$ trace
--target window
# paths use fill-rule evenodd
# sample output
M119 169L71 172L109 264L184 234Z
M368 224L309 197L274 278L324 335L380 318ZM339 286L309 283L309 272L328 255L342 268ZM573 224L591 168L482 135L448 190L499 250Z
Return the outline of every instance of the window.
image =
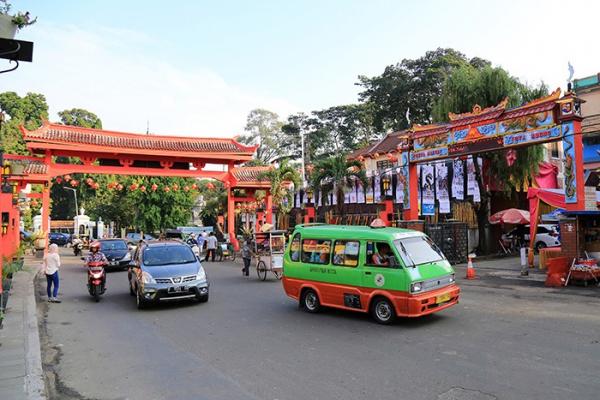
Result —
M549 147L550 153L552 158L559 158L559 147L558 142L551 142L553 143L549 143Z
M386 267L390 265L390 259L393 255L389 244L385 242L378 242L368 241L366 244L366 265L382 267Z
M181 264L192 263L197 261L195 256L190 247L186 245L178 245L176 246L166 246L146 247L143 251L143 261L146 266L159 266Z
M306 263L321 264L329 264L330 253L331 247L331 240L306 239L302 241L302 262Z
M379 171L391 169L393 167L392 163L388 160L383 160L381 161L377 161L377 170Z
M300 234L296 234L293 238L290 245L290 251L289 249L291 261L297 262L300 261L300 252L301 248L300 243L300 238L301 240Z
M336 241L334 246L333 259L333 264L336 265L351 267L356 267L358 264L358 259L360 244L358 241Z
M437 246L426 236L418 236L404 239L395 240L394 243L398 252L400 255L405 266L414 266L443 260L445 258Z

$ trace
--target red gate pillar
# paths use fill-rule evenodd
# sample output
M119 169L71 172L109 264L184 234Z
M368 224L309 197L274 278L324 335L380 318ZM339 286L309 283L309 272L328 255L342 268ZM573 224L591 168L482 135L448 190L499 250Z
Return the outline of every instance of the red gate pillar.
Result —
M393 200L391 197L387 196L386 197L383 202L384 208L384 209L379 212L379 218L384 222L387 227L391 226L391 223L393 219L394 208L393 207Z
M48 254L47 253L49 242L49 231L50 225L49 227L50 209L50 191L49 182L44 184L42 191L42 231L45 236L45 242L44 255Z
M227 187L227 194L228 198L227 203L227 230L229 237L229 239L233 246L236 251L239 251L239 245L238 241L236 237L235 226L235 204L231 189L230 187Z
M408 181L409 189L409 201L410 207L403 212L404 220L418 220L419 217L418 212L418 186L417 165L412 162L409 166L409 177Z
M305 209L304 222L306 224L315 222L315 209L312 204L307 204Z
M266 222L270 224L273 224L273 210L272 212L273 207L272 200L272 196L270 192L269 191L266 197Z
M264 222L264 211L261 210L256 212L256 217L255 228L255 232L260 232L262 227L262 225Z

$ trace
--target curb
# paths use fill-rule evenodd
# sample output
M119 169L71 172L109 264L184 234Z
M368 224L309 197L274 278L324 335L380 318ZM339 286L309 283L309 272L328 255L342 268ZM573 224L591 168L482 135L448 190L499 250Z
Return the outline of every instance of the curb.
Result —
M26 368L27 373L26 380L26 391L28 399L37 400L46 400L46 393L44 375L42 365L39 329L35 296L35 288L34 283L36 276L41 272L41 267L32 267L34 271L28 271L29 278L27 281L27 297L25 301L24 320L25 350Z

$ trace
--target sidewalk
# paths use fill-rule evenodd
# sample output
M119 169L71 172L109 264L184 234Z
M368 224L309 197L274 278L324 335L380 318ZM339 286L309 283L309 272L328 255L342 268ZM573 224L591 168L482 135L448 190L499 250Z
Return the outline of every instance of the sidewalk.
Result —
M32 258L26 257L24 269L15 274L12 283L12 289L7 305L3 327L0 331L0 399L46 399L44 378L42 368L36 304L34 293L34 278L38 271L39 260Z

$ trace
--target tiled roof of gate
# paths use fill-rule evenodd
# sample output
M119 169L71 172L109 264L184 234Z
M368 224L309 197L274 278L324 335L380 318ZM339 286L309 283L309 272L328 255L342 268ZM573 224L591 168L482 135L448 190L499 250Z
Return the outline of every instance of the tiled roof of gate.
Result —
M25 169L25 173L28 174L36 174L43 175L47 174L48 168L46 164L42 162L36 162L30 161L32 162L29 162Z
M223 153L245 155L250 155L255 151L255 146L246 146L232 139L220 138L191 137L146 135L111 131L71 126L45 122L38 130L29 131L21 127L24 138L30 148L45 148L49 145L59 145L63 148L73 146L74 150L80 150L82 145L90 146L96 151L113 152L123 150L136 150L142 153L171 152L182 153L181 156L197 156L202 154Z
M260 181L265 182L269 181L266 179L260 179L262 174L273 168L269 166L257 166L255 167L239 167L231 169L231 173L235 179L239 182L258 182Z

